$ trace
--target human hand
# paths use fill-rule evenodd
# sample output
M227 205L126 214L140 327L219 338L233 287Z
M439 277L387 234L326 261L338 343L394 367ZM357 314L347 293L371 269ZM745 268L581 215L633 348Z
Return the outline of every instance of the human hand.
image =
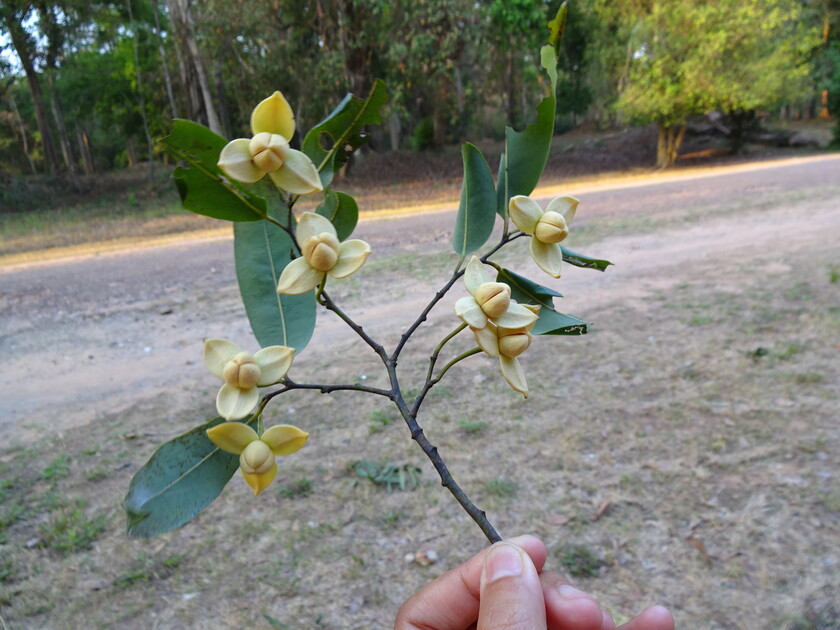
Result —
M546 548L540 540L532 536L522 536L495 544L422 588L401 606L395 622L395 630L464 630L468 628L485 630L616 630L616 625L612 618L594 599L573 587L559 574L542 570L546 559ZM660 606L655 606L647 609L618 630L674 630L674 621L670 611Z

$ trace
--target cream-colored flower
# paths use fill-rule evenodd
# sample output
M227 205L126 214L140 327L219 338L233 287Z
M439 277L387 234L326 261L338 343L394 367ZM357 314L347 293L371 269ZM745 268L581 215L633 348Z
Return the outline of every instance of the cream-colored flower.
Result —
M559 278L562 261L562 250L559 243L567 237L569 232L568 226L574 217L579 200L570 196L563 196L552 199L544 212L535 201L526 196L519 195L511 198L509 203L510 217L519 229L532 236L530 244L530 251L533 259L540 268L555 278Z
M276 91L273 95L259 103L252 112L251 121L252 138L242 138L233 140L222 149L217 166L227 175L235 180L246 183L255 183L268 174L277 186L291 193L303 195L323 190L317 168L306 154L290 148L289 143L295 132L294 116L288 103L280 92Z
M540 307L536 305L521 305L534 315L534 321L525 326L512 328L495 325L491 323L481 328L472 328L476 341L481 349L490 356L499 357L501 370L505 379L514 390L522 394L527 398L529 393L524 373L519 362L518 357L530 347L532 339L531 331L535 324Z
M331 222L323 216L306 211L301 216L296 228L296 237L301 249L302 255L288 264L282 271L277 288L277 293L292 295L305 293L318 286L326 275L336 278L344 278L356 272L364 263L371 251L370 246L364 241L356 239L339 242L335 229Z
M310 434L290 425L279 425L269 428L260 436L247 424L236 422L226 422L207 430L208 438L221 449L232 454L240 455L240 468L245 480L256 495L263 491L275 477L277 472L277 465L275 457L292 454L304 446Z
M464 283L470 295L459 299L455 305L456 315L473 329L481 329L488 325L488 321L498 325L510 328L524 327L534 323L537 317L532 311L510 299L511 290L507 284L493 281L491 276L485 267L477 257L473 256L465 268Z
M245 417L255 407L259 400L257 388L277 383L286 375L291 366L294 353L294 348L282 346L272 346L264 348L252 355L244 351L232 342L222 339L207 339L204 343L203 357L205 365L210 372L225 381L216 397L216 405L219 415L227 420L235 420Z

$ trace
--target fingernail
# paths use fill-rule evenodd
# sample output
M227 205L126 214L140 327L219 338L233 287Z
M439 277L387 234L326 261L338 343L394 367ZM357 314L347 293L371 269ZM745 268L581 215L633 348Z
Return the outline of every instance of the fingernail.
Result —
M522 575L524 568L523 559L519 550L515 547L511 545L502 543L490 550L485 560L485 574L487 582L491 582L506 577Z
M566 599L574 599L582 597L588 597L584 592L570 585L566 584L562 584L558 586L558 591L561 596Z

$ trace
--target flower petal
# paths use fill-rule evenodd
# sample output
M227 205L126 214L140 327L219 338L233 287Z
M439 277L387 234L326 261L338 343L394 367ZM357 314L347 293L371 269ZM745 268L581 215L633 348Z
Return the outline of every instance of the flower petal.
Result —
M577 198L570 196L562 196L554 199L550 202L546 208L546 212L553 211L562 215L566 221L566 224L569 225L574 217L579 201Z
M219 415L227 420L238 420L248 415L251 410L256 406L259 401L259 394L256 388L243 389L226 384L220 388L216 401L216 405Z
M463 321L473 328L480 329L484 328L488 322L488 318L476 301L472 296L465 296L456 301L455 308L456 315Z
M284 164L281 168L269 174L276 186L293 194L304 195L323 190L319 174L314 164L308 156L300 151L289 148L283 151Z
M260 439L267 444L271 449L274 455L279 456L288 455L297 451L304 446L309 437L308 433L292 425L276 425L266 430Z
M217 165L228 177L237 181L247 183L254 183L260 180L266 174L254 165L252 161L249 147L250 143L250 139L235 139L226 145L221 151Z
M277 293L291 295L303 294L317 287L325 275L324 272L313 269L304 258L300 257L290 262L283 270L280 277L277 288Z
M255 430L246 424L239 422L225 422L207 430L207 436L216 446L225 451L237 455L241 453L247 445L259 438Z
M482 328L471 328L477 343L482 350L491 357L499 356L498 337L495 329L491 324Z
M270 469L263 473L248 473L242 472L243 477L253 491L255 496L259 495L273 480L276 476L278 468L276 461L275 461Z
M465 269L464 278L464 284L471 295L474 295L478 287L483 284L492 280L484 265L476 256L472 256Z
M206 367L214 376L223 379L223 371L226 363L243 350L239 346L225 339L207 339L204 341L203 356L203 360Z
M537 224L543 212L539 205L533 200L526 196L518 195L511 198L509 204L510 217L519 229L528 234L533 234Z
M550 244L543 243L537 239L532 237L530 245L530 252L533 259L538 266L544 271L555 278L559 278L562 264L562 249L558 243Z
M295 350L294 348L283 346L270 346L260 350L253 355L256 363L259 367L261 372L261 376L258 386L264 386L274 384L280 381L288 372L291 366Z
M352 239L341 243L339 247L339 254L338 259L334 267L327 272L331 277L338 278L344 278L356 272L364 263L371 252L370 245L364 241L356 239Z
M502 374L512 389L523 394L526 399L529 393L524 373L517 358L511 358L500 355L500 362Z
M513 301L511 301L507 311L500 317L493 320L496 325L502 328L509 329L514 329L525 328L534 323L538 317L533 311Z
M298 243L302 246L307 239L322 233L327 233L337 238L337 234L333 225L326 217L312 212L303 212L298 220L295 233Z
M251 119L251 128L254 135L263 132L282 135L286 140L291 140L295 131L295 123L292 110L286 99L279 91L275 91L272 95L259 103L252 112Z

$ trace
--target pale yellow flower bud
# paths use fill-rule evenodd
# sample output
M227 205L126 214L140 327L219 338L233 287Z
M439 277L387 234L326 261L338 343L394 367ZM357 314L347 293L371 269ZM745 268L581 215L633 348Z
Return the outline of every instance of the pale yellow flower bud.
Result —
M247 389L255 387L260 381L261 375L261 370L253 356L246 352L240 352L228 361L224 366L222 375L225 382L229 385L242 389Z
M531 344L532 337L529 332L518 332L498 337L498 341L500 354L512 358L517 357L528 349Z
M325 272L331 270L337 263L339 256L339 242L335 235L324 232L307 238L302 245L302 254L311 267L318 271Z
M475 299L482 310L489 318L496 318L500 317L508 310L511 301L510 296L511 292L508 284L496 282L487 282L480 285L475 292Z
M246 445L240 456L240 466L243 472L249 474L262 474L267 472L273 468L276 464L275 457L270 448L266 443L260 440L255 440Z
M561 214L553 211L548 211L541 216L535 228L534 235L538 240L544 243L551 244L562 242L568 236L569 232L566 220Z
M279 170L283 165L285 161L284 156L284 152L288 147L288 142L280 135L264 132L256 134L250 141L249 149L254 165L263 172L270 173Z

